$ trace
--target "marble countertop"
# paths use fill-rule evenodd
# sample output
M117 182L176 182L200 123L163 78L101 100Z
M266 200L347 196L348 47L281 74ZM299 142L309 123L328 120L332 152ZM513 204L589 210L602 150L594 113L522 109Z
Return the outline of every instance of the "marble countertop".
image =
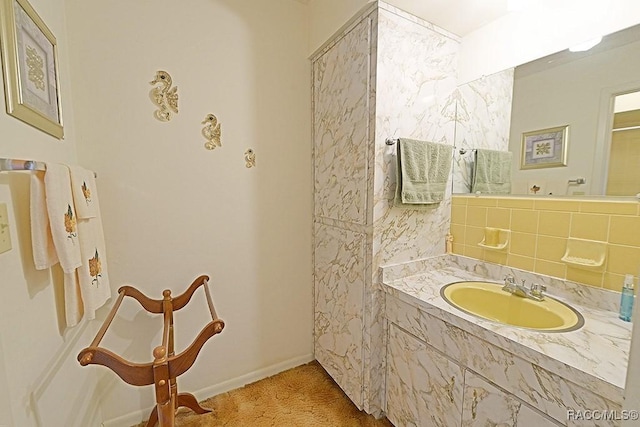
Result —
M463 263L451 263L451 259L458 260L462 257L439 257L424 274L406 270L409 275L403 277L396 265L395 275L383 272L383 287L387 293L432 315L562 377L615 402L622 402L631 338L631 324L618 319L618 313L597 306L586 300L580 302L579 293L568 293L563 289L556 292L548 285L548 295L571 305L583 315L586 324L577 331L559 333L547 333L509 326L476 317L456 309L440 297L440 288L449 283L464 280L476 280L499 281L478 272L486 273L487 269L469 268ZM508 270L518 276L518 271Z

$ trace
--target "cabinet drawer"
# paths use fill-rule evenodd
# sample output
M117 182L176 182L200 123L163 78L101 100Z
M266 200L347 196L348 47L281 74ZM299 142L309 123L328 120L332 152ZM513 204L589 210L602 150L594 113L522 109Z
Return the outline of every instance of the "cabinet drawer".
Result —
M465 376L462 422L462 427L512 426L558 427L560 424L527 405L512 395L505 392L467 369Z

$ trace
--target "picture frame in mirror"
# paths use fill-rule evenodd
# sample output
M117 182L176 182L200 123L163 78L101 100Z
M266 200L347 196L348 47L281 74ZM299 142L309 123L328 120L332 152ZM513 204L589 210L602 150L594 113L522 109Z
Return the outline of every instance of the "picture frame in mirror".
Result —
M568 139L569 133L569 125L561 126L522 133L521 160L521 164L520 169L534 169L567 166Z

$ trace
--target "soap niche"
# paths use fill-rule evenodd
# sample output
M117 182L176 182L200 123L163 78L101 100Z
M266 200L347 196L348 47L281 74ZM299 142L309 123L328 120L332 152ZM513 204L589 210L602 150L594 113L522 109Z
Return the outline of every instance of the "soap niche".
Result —
M478 244L480 247L491 250L503 250L507 248L509 243L510 234L510 230L498 228L486 227L485 226L483 239Z
M574 238L567 239L567 245L565 253L561 260L569 266L581 269L594 270L602 270L606 261L607 251L607 242Z

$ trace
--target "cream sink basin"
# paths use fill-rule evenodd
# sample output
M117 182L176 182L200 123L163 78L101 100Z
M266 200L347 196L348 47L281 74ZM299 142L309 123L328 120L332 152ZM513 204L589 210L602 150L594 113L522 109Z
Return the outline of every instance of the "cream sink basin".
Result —
M584 325L584 317L573 308L562 302L545 295L544 301L539 301L514 295L502 290L502 284L479 281L464 281L449 284L442 287L440 293L445 301L462 311L475 316L496 322L517 327L547 332L566 332L576 330Z

